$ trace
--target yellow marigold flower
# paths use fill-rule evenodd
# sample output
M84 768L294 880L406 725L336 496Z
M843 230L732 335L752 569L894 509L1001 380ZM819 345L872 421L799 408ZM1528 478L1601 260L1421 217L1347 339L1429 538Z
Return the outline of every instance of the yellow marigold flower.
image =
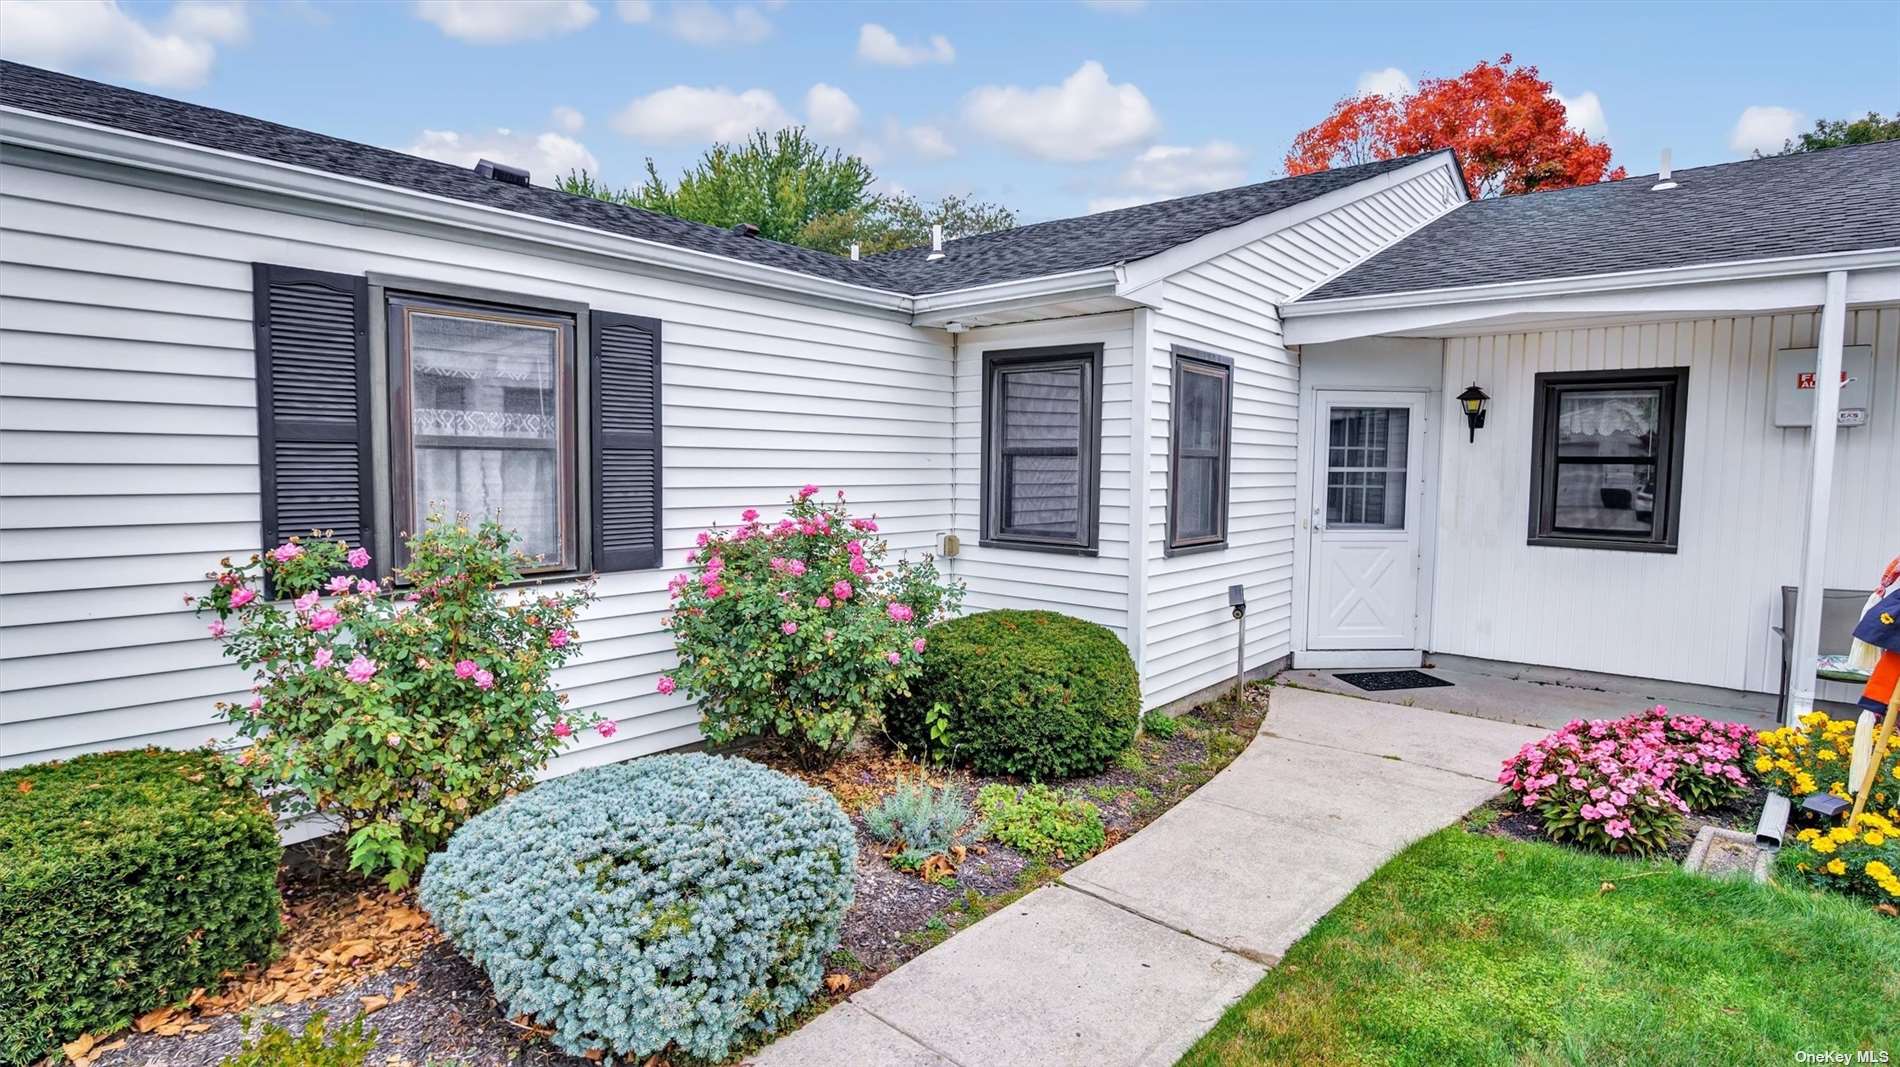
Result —
M1877 880L1883 880L1893 877L1893 873L1888 865L1883 860L1875 859L1867 862L1864 867L1867 874Z
M1811 842L1811 846L1816 853L1827 854L1836 851L1837 846L1831 838L1825 837L1819 837Z
M1829 749L1824 749L1817 752L1817 758L1822 761L1833 761L1838 759L1838 755L1836 751Z
M1884 843L1886 839L1884 835L1877 831L1869 830L1863 836L1863 840L1867 845L1874 846L1878 846Z
M1825 869L1828 873L1839 876L1844 875L1846 871L1846 867L1843 861L1837 857L1826 864Z
M1796 840L1803 842L1810 841L1819 836L1819 830L1812 828L1807 828L1799 831L1796 836Z
M1848 843L1853 841L1855 837L1855 830L1845 826L1840 826L1830 829L1828 837L1836 843Z
M1774 761L1768 756L1764 754L1757 757L1755 761L1755 767L1757 771L1765 772L1769 770L1773 767Z

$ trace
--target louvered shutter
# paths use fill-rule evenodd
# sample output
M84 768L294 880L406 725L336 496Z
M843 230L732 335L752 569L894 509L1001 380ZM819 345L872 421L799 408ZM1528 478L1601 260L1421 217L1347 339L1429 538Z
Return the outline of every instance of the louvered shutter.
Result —
M661 324L655 319L593 310L591 314L591 341L594 371L591 404L594 568L602 572L657 567L661 558L662 502L661 388Z
M369 361L367 278L255 263L254 268L254 320L259 419L263 547L268 548L291 536L327 529L353 546L366 545L374 530Z

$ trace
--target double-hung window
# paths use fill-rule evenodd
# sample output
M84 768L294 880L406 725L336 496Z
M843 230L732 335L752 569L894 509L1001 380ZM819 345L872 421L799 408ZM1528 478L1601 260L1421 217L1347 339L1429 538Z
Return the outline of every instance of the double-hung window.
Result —
M985 387L983 405L984 447L982 541L987 544L1093 554L1096 547L1099 504L1101 345L1076 346L986 352L983 357Z
M1688 367L1539 374L1535 377L1534 438L1528 541L1534 545L1665 552L1675 552L1679 528Z
M1168 551L1177 552L1218 547L1226 543L1231 462L1232 361L1228 358L1178 347L1173 352L1168 491Z
M661 325L657 320L571 302L427 283L259 264L254 267L254 315L258 383L262 536L266 546L317 530L370 549L379 574L404 563L403 543L435 517L495 518L515 535L533 573L544 576L657 567L662 548Z

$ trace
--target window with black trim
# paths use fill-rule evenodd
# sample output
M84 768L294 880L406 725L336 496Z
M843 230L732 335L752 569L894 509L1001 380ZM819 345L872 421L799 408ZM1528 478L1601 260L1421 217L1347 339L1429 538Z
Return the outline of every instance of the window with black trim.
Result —
M393 292L387 298L394 515L401 530L423 529L430 515L494 517L518 535L517 547L535 562L534 571L572 571L579 567L577 441L574 384L576 356L574 317Z
M1530 544L1617 550L1674 552L1678 540L1688 367L1543 373L1535 377L1533 460L1528 539Z
M1173 350L1168 491L1168 526L1167 549L1171 552L1220 547L1227 539L1230 472L1233 362L1225 357L1178 347Z
M1103 346L1091 345L984 352L985 387L983 405L983 542L1013 547L1087 553L1095 551L1099 504L1101 367Z

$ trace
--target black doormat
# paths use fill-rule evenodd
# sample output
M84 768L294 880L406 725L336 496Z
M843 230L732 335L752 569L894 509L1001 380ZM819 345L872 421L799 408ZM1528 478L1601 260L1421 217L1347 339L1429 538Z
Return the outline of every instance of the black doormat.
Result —
M1384 691L1417 688L1452 686L1454 683L1429 675L1417 670L1391 670L1342 673L1334 673L1335 677L1363 690L1372 691Z

